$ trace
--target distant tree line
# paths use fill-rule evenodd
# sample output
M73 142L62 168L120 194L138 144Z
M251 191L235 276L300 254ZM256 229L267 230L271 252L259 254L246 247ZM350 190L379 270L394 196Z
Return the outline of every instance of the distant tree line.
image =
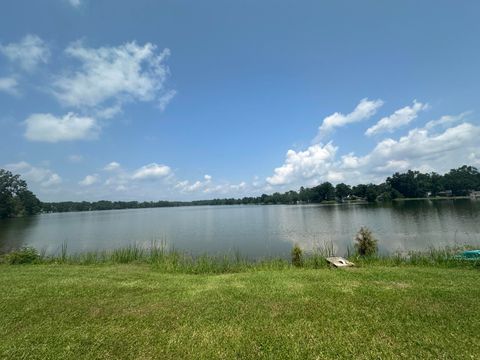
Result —
M282 204L303 203L318 203L327 201L364 200L369 202L382 201L388 201L399 198L418 198L444 196L467 196L472 190L480 191L480 174L477 168L465 165L441 175L434 172L426 173L409 170L404 173L395 173L380 184L361 184L353 186L342 183L333 186L329 181L311 188L300 187L299 192L291 191L269 195L264 194L256 198L243 198L242 203Z
M185 202L175 201L140 202L134 201L129 202L117 201L43 203L43 211L48 212L81 211L116 209L165 207L211 205L258 204L287 204L308 203L339 202L359 200L371 202L392 200L398 198L417 198L441 196L461 196L466 195L473 190L480 190L480 174L475 167L465 165L442 175L435 173L424 173L410 170L404 173L395 173L380 184L361 184L353 186L342 183L333 186L329 181L310 188L301 187L298 192L293 190L282 193L276 192L270 195L264 194L258 197L226 198Z
M108 201L104 200L93 202L40 202L27 188L25 181L5 170L0 170L0 218L33 214L40 212L61 212L148 208L209 205L260 204L286 204L361 201L373 202L378 201L388 201L399 198L418 198L442 196L461 196L468 195L471 190L480 190L480 174L477 168L465 165L441 175L434 172L426 173L410 170L404 173L395 173L380 184L361 184L353 186L342 183L333 186L329 181L310 188L301 187L298 192L293 190L282 193L276 192L270 195L264 194L256 197L228 198L182 202L183 201L152 201L148 202L128 201Z

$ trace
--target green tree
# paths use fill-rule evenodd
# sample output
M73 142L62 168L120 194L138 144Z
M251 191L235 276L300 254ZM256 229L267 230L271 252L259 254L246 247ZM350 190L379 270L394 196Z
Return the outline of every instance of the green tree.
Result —
M443 176L438 174L434 172L433 171L430 175L430 187L429 191L431 192L431 195L436 196L438 192L442 191L444 190L443 177Z
M379 195L378 187L376 185L372 184L368 184L366 187L365 197L368 202L374 202L378 199L377 198Z
M41 211L41 203L32 192L28 190L26 182L20 178L20 175L15 175L8 171L0 168L0 218L5 218L24 215L32 215Z
M335 197L335 189L331 183L329 182L325 182L311 189L312 193L312 197L311 201L314 202L321 202L327 200L333 200Z
M351 187L343 183L340 183L336 185L335 190L335 195L338 199L342 200L352 193L352 191Z
M424 197L431 188L431 183L430 174L423 174L418 171L409 170L405 173L401 174L397 172L390 177L387 178L386 182L392 189L396 190L404 196L406 197L413 198Z
M454 195L466 195L471 190L480 190L480 174L478 171L478 169L472 166L463 165L457 169L453 169L448 173L444 175L443 183L445 190L452 190Z
M22 210L25 215L31 215L38 214L41 210L41 203L37 197L29 190L24 190L20 192L19 192L17 197L22 207Z
M366 196L367 185L363 184L359 184L355 186L353 186L352 191L353 195L360 198L365 198Z
M305 188L302 186L299 191L299 200L303 202L308 203L312 201L313 197L313 193L311 188Z

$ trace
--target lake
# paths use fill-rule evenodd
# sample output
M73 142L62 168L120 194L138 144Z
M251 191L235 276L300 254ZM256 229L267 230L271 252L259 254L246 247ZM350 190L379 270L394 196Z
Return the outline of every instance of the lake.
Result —
M355 234L363 224L368 226L379 240L380 251L384 253L397 251L425 249L432 246L437 247L466 243L480 246L480 200L461 199L457 200L426 200L395 202L388 204L291 205L252 205L183 207L44 214L32 217L0 220L0 251L4 252L24 246L31 246L51 254L58 253L63 243L67 243L68 253L117 248L131 244L148 246L154 241L166 241L168 247L186 251L193 254L222 254L236 251L250 258L258 258L276 256L287 257L294 243L298 243L305 251L332 242L338 255L345 255L347 247L352 246Z

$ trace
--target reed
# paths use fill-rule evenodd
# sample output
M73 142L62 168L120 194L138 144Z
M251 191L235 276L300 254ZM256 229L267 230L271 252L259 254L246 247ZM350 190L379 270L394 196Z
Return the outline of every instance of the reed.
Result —
M237 250L224 254L207 254L195 255L173 248L169 249L165 241L152 241L150 246L145 247L135 243L127 246L111 250L104 250L74 253L68 253L67 244L63 244L57 254L47 256L45 251L39 252L32 248L23 248L4 255L0 257L0 263L9 264L62 264L85 265L118 264L146 264L161 272L172 273L207 274L233 273L250 271L277 270L287 269L293 267L292 262L282 257L271 258L249 259L245 257ZM470 245L436 248L432 247L424 251L413 251L383 255L361 256L353 254L351 250L347 252L346 257L360 267L373 266L429 266L449 268L456 267L480 268L480 260L463 260L458 258L457 254L464 250L473 248ZM302 262L294 267L309 269L316 269L329 267L324 258L335 255L335 248L332 242L326 242L310 251L305 251L302 256Z
M473 249L473 246L467 244L463 245L449 246L439 248L431 247L423 251L410 251L402 253L398 252L393 254L389 254L369 256L364 257L356 255L350 256L349 259L356 262L360 266L374 265L391 266L430 266L450 268L461 267L473 267L480 268L480 259L474 260L469 260L461 259L458 255L463 251Z

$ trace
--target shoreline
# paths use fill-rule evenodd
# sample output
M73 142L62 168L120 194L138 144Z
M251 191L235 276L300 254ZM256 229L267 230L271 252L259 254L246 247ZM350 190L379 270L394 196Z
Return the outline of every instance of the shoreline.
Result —
M469 196L445 196L441 197L433 197L413 198L398 198L391 200L394 201L409 201L428 200L457 200L468 199L475 200L477 199L473 199Z
M279 257L252 259L244 257L238 252L234 252L223 254L206 254L194 256L184 251L168 250L164 244L154 244L148 248L137 245L133 245L110 250L83 252L71 254L67 252L67 246L63 245L59 253L52 255L48 255L31 247L26 247L0 255L0 266L13 266L29 264L36 265L106 265L127 264L148 265L157 270L169 273L211 274L219 274L269 270L283 270L292 268L315 269L329 268L326 257L338 256L332 247L327 244L323 247L312 251L301 251L300 262L294 266L292 260ZM394 267L411 266L428 266L450 268L480 268L480 258L470 259L463 259L459 256L463 251L475 249L479 246L465 244L451 247L433 248L422 251L408 251L389 254L378 254L366 257L355 254L354 249L348 249L344 257L359 267L382 266Z
M108 209L89 209L85 210L51 211L42 212L32 215L25 215L2 219L0 221L13 219L34 217L38 215L58 214L69 213L89 213L109 211L147 210L156 209L186 208L195 207L221 207L250 206L254 207L261 206L327 206L350 205L382 205L397 202L422 201L462 200L479 200L477 199L473 199L469 196L452 196L448 197L434 197L412 198L397 198L387 201L380 201L370 202L361 199L340 201L332 200L330 201L302 203L280 203L236 204L188 204L165 206L139 207L114 208Z

